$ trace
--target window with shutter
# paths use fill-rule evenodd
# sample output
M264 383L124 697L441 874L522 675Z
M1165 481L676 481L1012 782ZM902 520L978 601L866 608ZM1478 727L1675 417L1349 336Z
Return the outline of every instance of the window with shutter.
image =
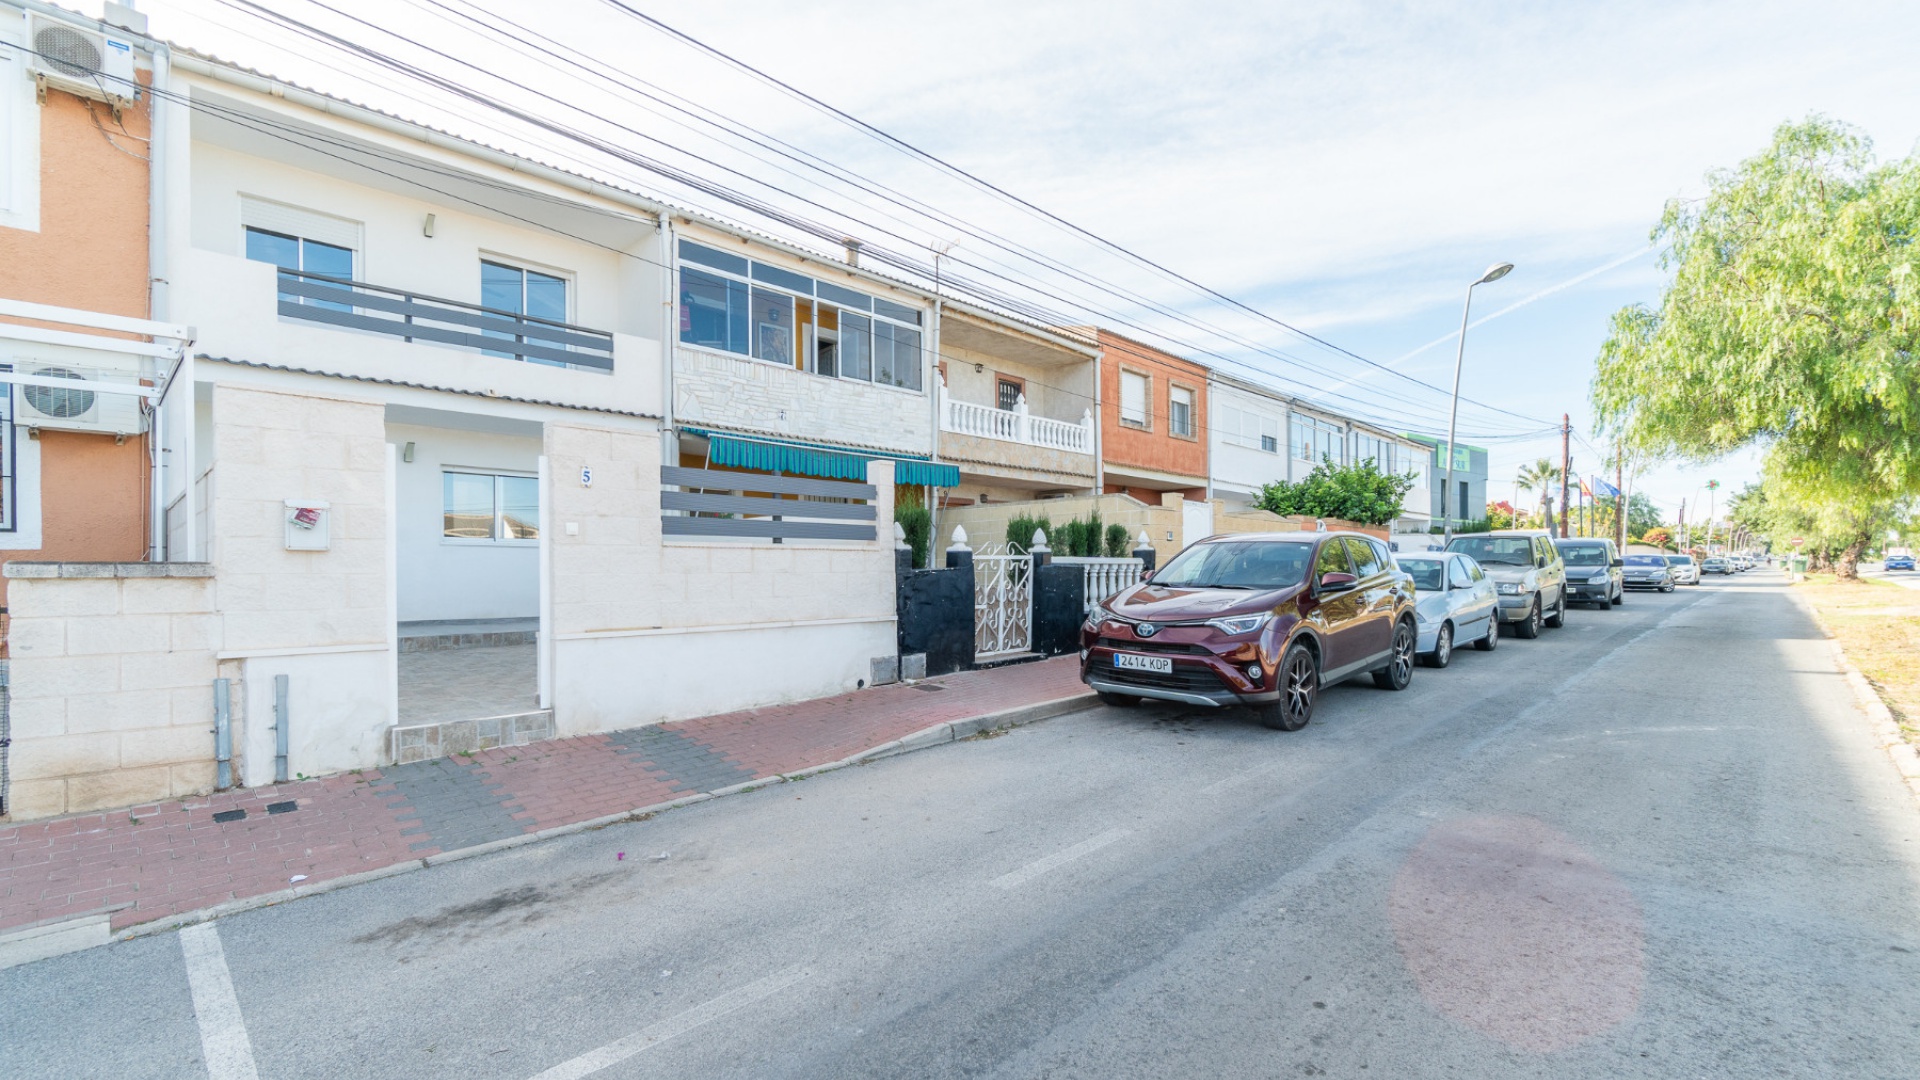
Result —
M1195 432L1194 421L1194 392L1190 389L1182 387L1172 387L1170 391L1169 408L1169 429L1173 435L1192 438Z
M1146 375L1123 370L1120 374L1120 418L1122 423L1143 427L1148 426L1149 379Z

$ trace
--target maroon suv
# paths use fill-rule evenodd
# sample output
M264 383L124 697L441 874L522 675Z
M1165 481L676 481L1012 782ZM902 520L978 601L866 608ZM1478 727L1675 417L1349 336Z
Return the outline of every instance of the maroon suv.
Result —
M1414 666L1416 635L1414 581L1399 569L1385 542L1351 531L1218 535L1190 546L1145 581L1092 606L1082 632L1082 679L1109 705L1133 705L1142 697L1213 706L1250 705L1269 727L1293 732L1310 722L1318 688L1366 671L1382 689L1402 690L1409 684Z

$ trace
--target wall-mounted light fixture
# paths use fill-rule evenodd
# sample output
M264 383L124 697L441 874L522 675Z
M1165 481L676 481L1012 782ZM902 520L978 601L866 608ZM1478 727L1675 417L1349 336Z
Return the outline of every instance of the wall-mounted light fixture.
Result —
M412 463L414 459L415 443L411 441L404 444L402 452L402 460L407 463Z
M435 234L436 215L432 213L427 213L425 217L423 225L423 237L432 238Z

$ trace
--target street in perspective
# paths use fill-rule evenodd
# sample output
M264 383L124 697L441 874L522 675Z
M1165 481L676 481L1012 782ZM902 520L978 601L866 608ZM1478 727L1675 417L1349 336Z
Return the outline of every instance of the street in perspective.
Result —
M484 1078L1913 1077L1920 1069L1920 261L1912 12L1688 4L1633 12L1208 7L1171 22L1150 6L740 9L680 3L302 0L0 1L0 1078Z

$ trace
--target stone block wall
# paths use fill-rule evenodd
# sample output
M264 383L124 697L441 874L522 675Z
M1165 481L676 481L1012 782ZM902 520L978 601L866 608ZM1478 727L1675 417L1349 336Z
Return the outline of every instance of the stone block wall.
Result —
M681 421L696 426L707 424L797 438L870 445L925 455L934 449L931 387L917 392L819 376L778 364L676 347L674 361L675 416Z
M383 403L217 384L213 393L213 458L220 468L212 518L219 523L210 559L218 568L226 650L235 652L381 644L387 642L385 463L387 454ZM288 551L285 545L285 499L328 501L330 548L324 551Z
M213 696L217 632L211 568L203 563L9 563L11 744L9 810L16 821L157 801L211 790L214 779Z

